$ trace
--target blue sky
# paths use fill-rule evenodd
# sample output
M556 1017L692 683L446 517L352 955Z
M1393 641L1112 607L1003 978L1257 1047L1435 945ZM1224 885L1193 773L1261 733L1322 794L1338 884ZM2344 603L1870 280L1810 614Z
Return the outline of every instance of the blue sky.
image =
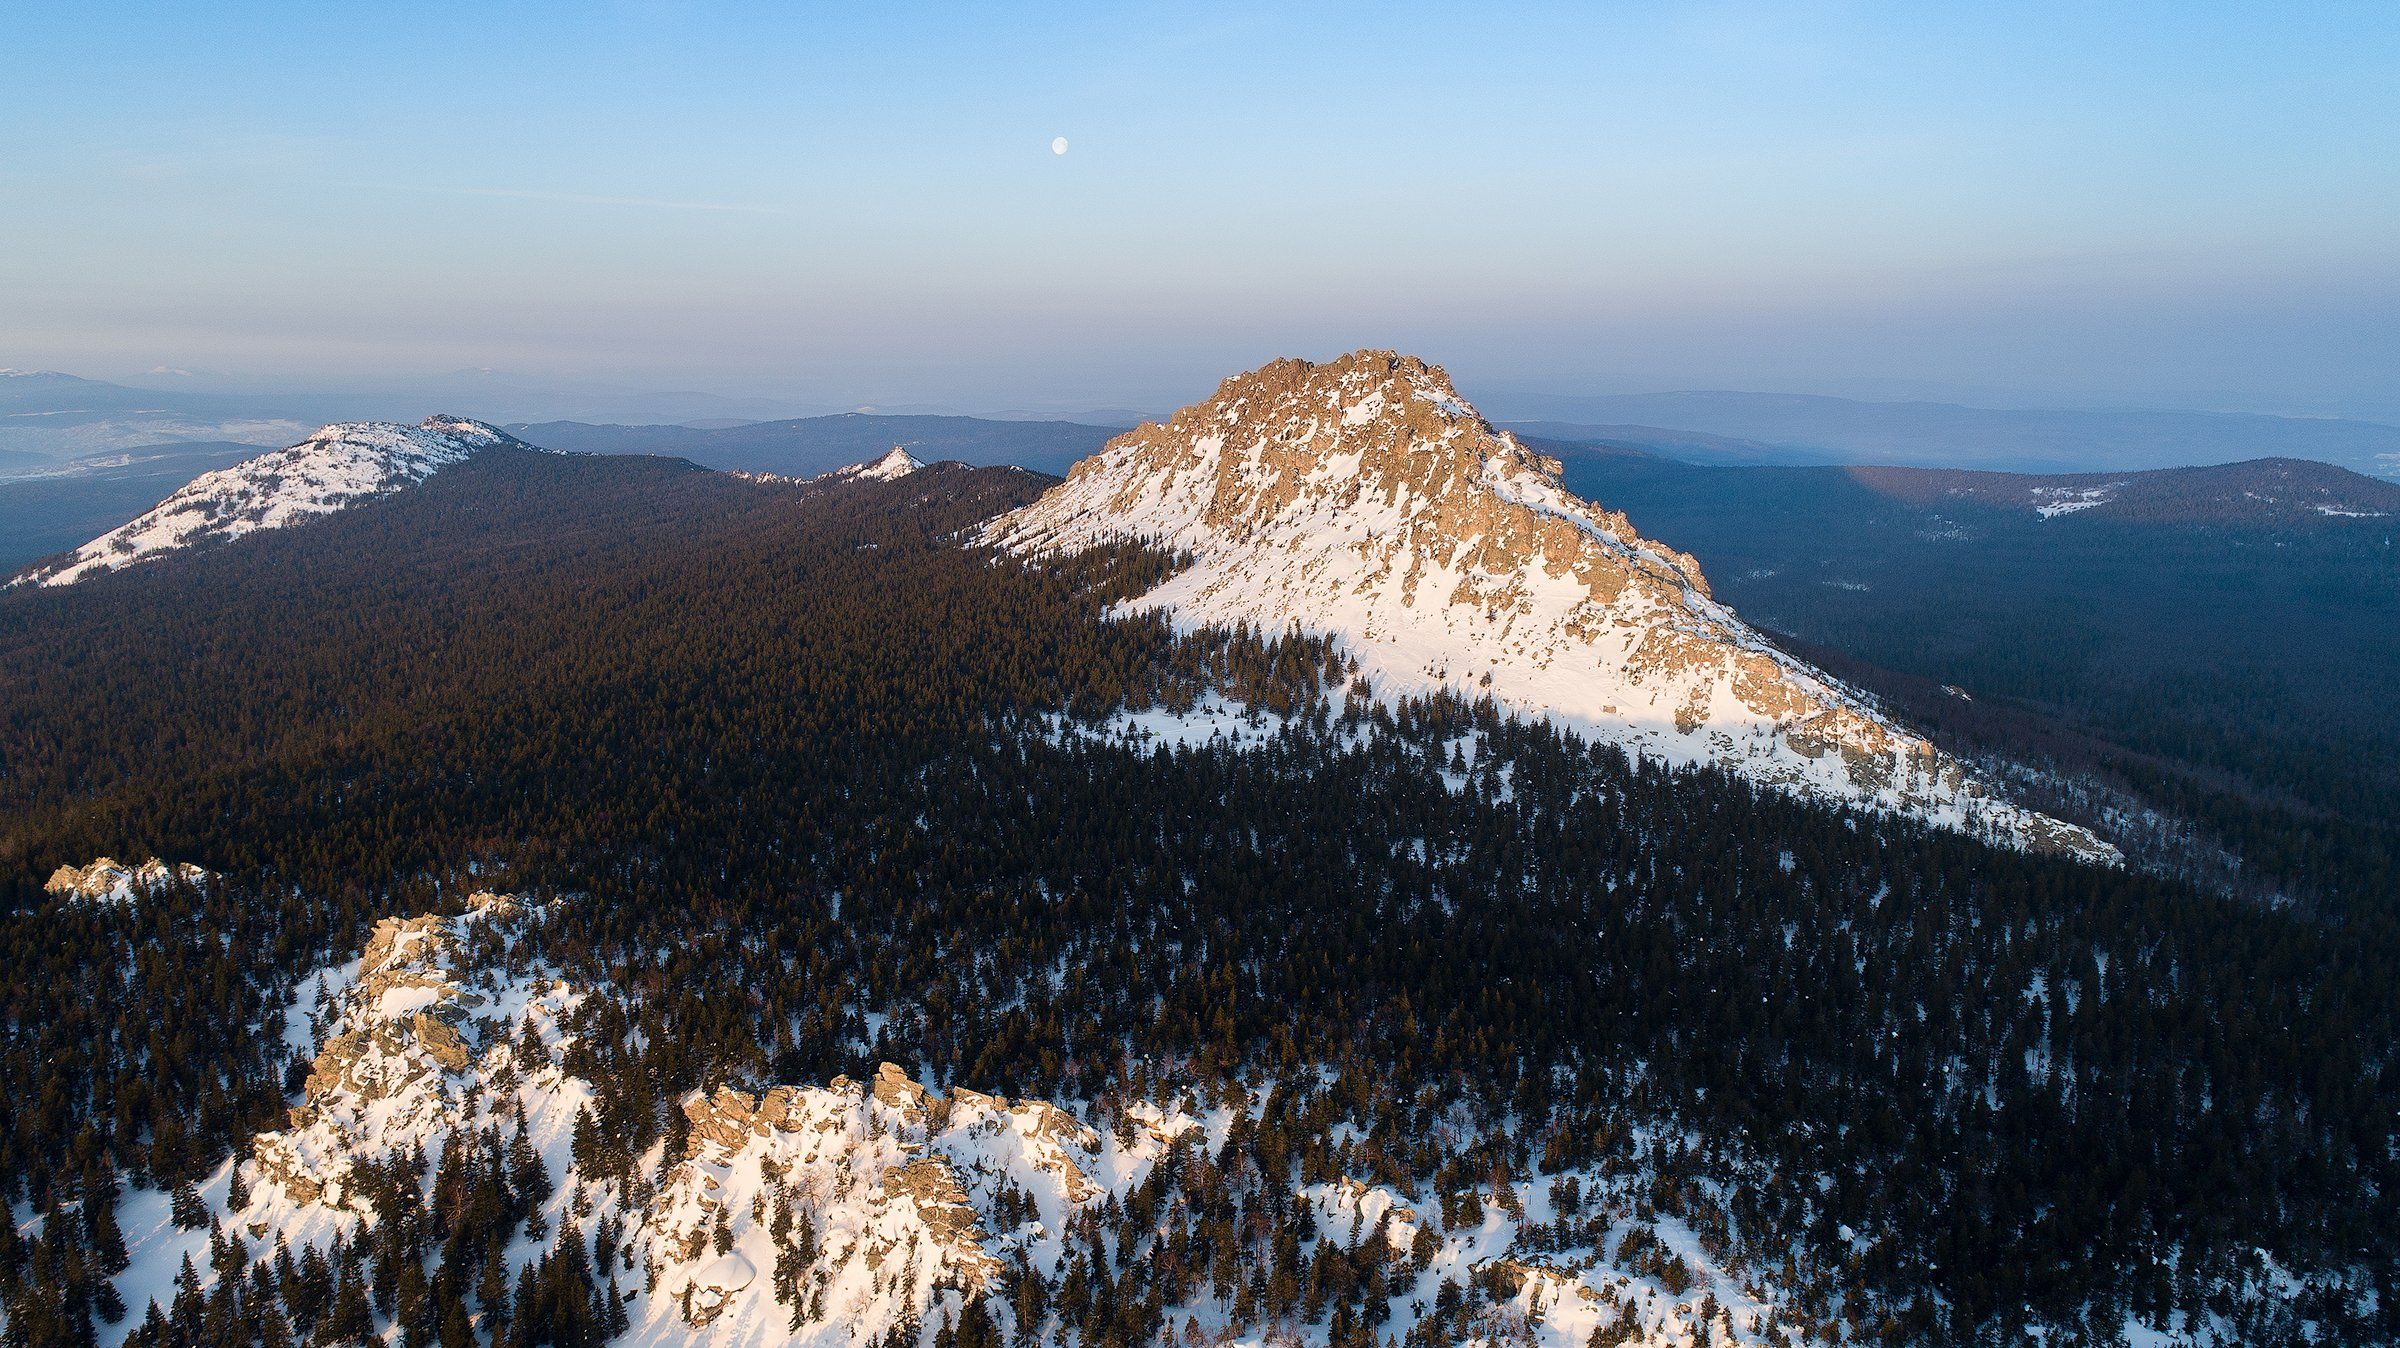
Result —
M1696 4L1050 7L631 4L110 6L21 0L0 12L0 363L116 376L169 366L249 382L328 386L487 366L521 377L851 401L941 401L970 407L1152 405L1272 356L1398 345L1447 364L1468 384L1566 392L1724 386L2000 401L2138 402L2400 416L2400 7L2387 4Z

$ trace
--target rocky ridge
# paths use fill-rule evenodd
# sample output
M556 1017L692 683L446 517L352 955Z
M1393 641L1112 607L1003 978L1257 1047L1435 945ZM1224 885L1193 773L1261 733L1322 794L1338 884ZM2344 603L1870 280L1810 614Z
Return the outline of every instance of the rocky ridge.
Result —
M1772 646L1714 599L1694 559L1639 535L1623 515L1580 500L1562 486L1560 465L1484 421L1435 366L1391 352L1361 351L1321 364L1287 358L1225 381L1210 399L1116 438L1041 499L986 526L984 540L1024 554L1062 553L1131 538L1190 556L1191 565L1132 604L1171 612L1185 628L1241 625L1335 636L1380 698L1447 693L1481 698L1670 765L1713 764L1794 794L1915 817L2024 846L2114 861L2115 850L2085 831L2011 805L1925 740L1890 721L1854 691Z
M1085 1277L1076 1245L1173 1171L1207 1163L1248 1107L1179 1100L1122 1102L1099 1128L1077 1116L1092 1109L926 1085L887 1062L868 1080L693 1091L678 1103L687 1128L682 1148L578 1170L571 1138L596 1099L591 1083L567 1071L588 990L569 985L525 949L545 910L518 898L482 892L464 913L381 920L358 960L310 980L291 1012L294 1042L315 1044L301 1105L198 1189L191 1221L165 1221L165 1205L144 1192L127 1201L129 1317L109 1341L142 1317L144 1289L172 1289L186 1268L202 1296L229 1268L364 1240L389 1210L391 1176L439 1174L445 1150L512 1133L540 1180L538 1222L509 1247L519 1273L592 1232L587 1261L628 1314L615 1343L749 1345L927 1343L975 1302L1014 1343L1018 1314L1056 1294L1020 1297L1028 1278L1048 1286ZM1793 1342L1770 1289L1725 1269L1679 1221L1639 1215L1638 1182L1580 1173L1493 1189L1490 1206L1348 1178L1301 1185L1307 1228L1347 1248L1382 1241L1411 1317L1470 1282L1482 1289L1493 1334L1545 1348L1577 1348L1603 1323L1632 1344ZM1584 1213L1602 1215L1585 1252L1559 1251L1562 1184ZM1221 1290L1171 1310L1169 1326L1224 1325L1230 1302ZM1278 1342L1272 1327L1217 1335L1225 1344Z
M924 468L925 464L910 454L902 446L894 445L886 454L877 459L847 465L812 476L799 476L761 471L731 470L729 475L741 480L765 484L782 485L836 484L845 482L898 480Z

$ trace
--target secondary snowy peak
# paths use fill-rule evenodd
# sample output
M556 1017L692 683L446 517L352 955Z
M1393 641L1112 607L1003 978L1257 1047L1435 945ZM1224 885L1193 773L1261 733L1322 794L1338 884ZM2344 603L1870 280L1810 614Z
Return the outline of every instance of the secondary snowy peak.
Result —
M827 474L827 479L851 479L888 481L904 477L922 468L924 464L912 456L901 446L895 445L884 455L874 461L846 466Z
M283 527L422 482L436 472L495 446L529 447L491 425L457 417L433 416L414 426L376 421L328 424L300 443L197 477L141 517L82 546L65 558L18 578L48 585L68 585L97 573L123 568L196 544L226 540L259 530Z
M1715 764L1796 794L1910 815L2022 844L2111 859L2114 851L2085 832L1999 801L1951 758L1883 717L1848 688L1770 645L1713 599L1694 559L1639 535L1623 515L1580 500L1562 486L1560 464L1496 430L1459 396L1440 368L1389 351L1360 351L1323 364L1286 358L1226 381L1210 399L1118 437L1038 501L987 525L986 539L1018 552L1070 552L1109 540L1139 539L1191 556L1193 564L1134 603L1171 612L1184 627L1247 624L1272 632L1297 627L1338 638L1382 698L1449 692L1480 696L1667 764Z

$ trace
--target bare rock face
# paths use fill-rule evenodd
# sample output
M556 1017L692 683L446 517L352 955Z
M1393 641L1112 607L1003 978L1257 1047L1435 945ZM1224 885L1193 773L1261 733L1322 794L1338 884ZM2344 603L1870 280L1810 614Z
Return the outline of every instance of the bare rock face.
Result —
M1102 1143L1096 1132L1056 1106L1044 1101L1025 1100L1011 1110L1026 1141L1027 1151L1037 1169L1054 1176L1070 1201L1079 1204L1101 1193L1101 1189L1074 1157L1096 1155Z
M748 1094L727 1087L720 1087L714 1096L697 1090L684 1097L681 1108L690 1124L692 1137L727 1147L738 1147L747 1139L755 1102Z
M884 1063L868 1086L838 1077L823 1088L777 1086L758 1096L730 1088L691 1093L681 1103L691 1127L685 1155L661 1179L656 1201L643 1216L641 1233L654 1257L653 1276L695 1327L713 1323L742 1292L715 1273L729 1256L744 1256L752 1267L785 1266L801 1254L761 1221L761 1212L780 1206L806 1219L822 1242L813 1260L798 1268L803 1283L824 1290L826 1318L862 1322L884 1316L896 1305L922 1306L945 1290L980 1291L1003 1269L978 1214L973 1191L947 1147L980 1161L975 1182L990 1187L1007 1172L988 1167L1013 1155L1007 1140L987 1131L970 1143L960 1129L935 1123L937 1098L896 1064ZM704 1264L713 1248L721 1251L717 1263Z
M471 1052L469 1042L453 1021L434 1012L418 1012L409 1023L416 1044L438 1065L447 1071L462 1072L469 1066Z
M1495 429L1461 399L1439 367L1390 351L1360 351L1323 364L1286 358L1226 381L1210 399L1118 437L1038 501L987 525L984 539L1020 553L1065 553L1108 542L1139 539L1193 557L1193 564L1132 605L1172 612L1180 626L1294 627L1337 638L1381 698L1447 693L1482 698L1666 764L1715 764L1794 794L1918 817L2016 843L2113 860L2114 850L2091 835L2010 805L1975 784L1960 765L1875 710L1862 696L1772 646L1716 601L1693 558L1639 534L1625 516L1577 498L1562 485L1560 464Z
M922 1156L886 1170L882 1183L885 1195L910 1202L952 1276L947 1284L978 1292L1003 1266L985 1250L987 1237L965 1189L947 1161L937 1156Z
M363 953L358 981L348 993L350 1027L330 1037L313 1061L306 1088L311 1101L341 1093L363 1103L392 1097L435 1072L463 1073L473 1060L479 1028L474 1013L483 999L459 985L450 968L461 954L453 919L427 914L416 918L379 920Z
M350 985L332 994L323 1011L330 1016L325 1039L309 1065L304 1103L291 1109L288 1129L255 1136L250 1156L261 1178L275 1182L293 1202L364 1210L346 1183L355 1163L436 1134L480 1086L479 1059L502 1036L493 1032L487 998L465 986L469 924L515 919L526 909L501 895L475 895L467 915L383 919L373 928ZM563 1006L564 989L528 987L532 1002Z
M872 1096L879 1103L895 1110L909 1123L921 1124L925 1121L929 1093L895 1064L885 1062L878 1065L877 1074L872 1087Z

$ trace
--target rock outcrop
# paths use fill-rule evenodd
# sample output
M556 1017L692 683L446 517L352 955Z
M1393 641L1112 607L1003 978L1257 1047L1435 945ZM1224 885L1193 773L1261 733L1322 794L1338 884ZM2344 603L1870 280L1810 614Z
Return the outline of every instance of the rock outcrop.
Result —
M186 862L172 865L155 858L129 868L104 855L83 867L59 866L45 883L45 892L76 902L99 903L127 903L138 897L154 894L177 882L198 886L206 883L210 874L198 866Z
M496 1051L506 1055L531 1022L537 1038L558 1039L557 1020L580 999L554 980L529 979L511 992L516 1008L503 1018L492 999L466 986L474 927L489 923L511 924L523 920L528 910L514 898L478 893L464 915L382 919L375 925L349 984L326 995L316 1013L325 1033L305 1077L304 1102L291 1109L288 1128L254 1137L250 1156L260 1177L280 1187L293 1201L365 1210L349 1179L355 1165L433 1144L484 1106L486 1057Z
M588 1081L567 1072L588 991L569 986L516 943L541 920L541 909L501 895L476 895L461 915L391 919L376 924L358 962L312 978L291 1014L321 1038L292 1127L258 1137L241 1168L248 1196L229 1208L230 1180L204 1186L213 1228L158 1221L133 1233L129 1286L172 1287L187 1256L204 1285L216 1275L211 1242L232 1242L251 1259L360 1241L412 1171L429 1203L450 1148L483 1146L541 1206L506 1242L515 1277L574 1232L631 1321L624 1343L843 1346L927 1340L977 1298L1009 1342L1054 1336L1058 1326L1017 1327L1024 1278L1063 1288L1085 1268L1093 1236L1158 1192L1162 1166L1206 1169L1240 1105L1196 1117L1187 1103L1125 1102L1106 1130L1077 1117L1085 1107L936 1087L887 1062L865 1079L747 1089L726 1083L682 1097L683 1144L578 1167L580 1120L606 1109ZM1614 1306L1638 1318L1645 1343L1687 1343L1709 1304L1739 1315L1741 1344L1785 1341L1765 1332L1768 1307L1714 1274L1677 1293L1639 1285L1597 1254L1555 1265L1513 1244L1535 1189L1523 1180L1483 1220L1435 1229L1401 1191L1359 1179L1300 1186L1321 1236L1350 1249L1379 1234L1411 1300L1429 1300L1443 1283L1477 1281L1507 1299L1488 1308L1502 1329L1543 1318L1564 1348L1586 1341ZM1217 1284L1204 1279L1166 1323L1225 1314ZM523 1168L538 1165L549 1182L527 1187Z

